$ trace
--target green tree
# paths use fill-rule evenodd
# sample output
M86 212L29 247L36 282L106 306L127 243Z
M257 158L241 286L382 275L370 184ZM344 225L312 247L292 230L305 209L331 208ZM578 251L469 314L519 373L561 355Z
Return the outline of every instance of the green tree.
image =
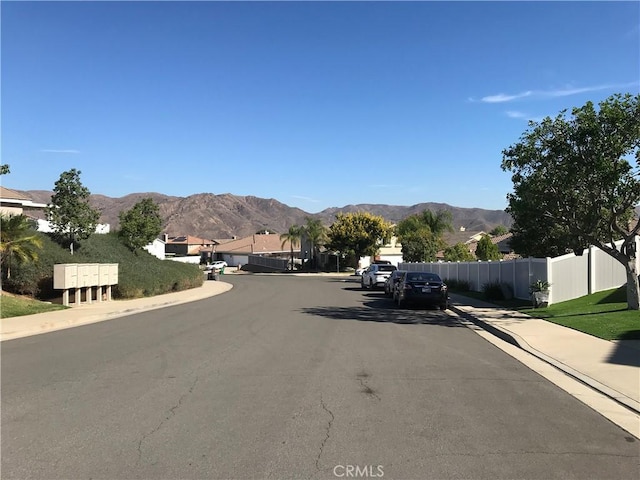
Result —
M366 212L357 212L355 213L337 213L335 222L329 227L327 248L341 253L357 261L363 256L373 256L378 252L380 244L385 244L389 242L393 233L393 226L383 218Z
M449 247L444 250L444 260L454 262L459 261L463 262L468 261L474 261L475 259L474 255L470 251L467 245L463 243L458 243L454 245Z
M443 239L443 234L448 231L452 231L452 216L450 212L442 210L435 213L427 209L420 213L412 215L399 222L396 228L398 239L402 246L403 260L410 262L424 262L435 261L437 252L447 247Z
M439 239L428 229L417 230L410 232L399 237L402 247L403 260L407 262L431 262L435 261L437 252L444 248L444 243Z
M150 198L145 198L138 202L129 211L120 211L119 216L120 228L118 234L125 245L131 250L135 252L152 242L160 233L162 229L162 220L160 215L159 206Z
M508 228L503 225L498 225L489 232L489 235L494 236L498 236L503 235L509 232Z
M304 235L309 242L311 250L312 268L317 268L317 256L319 247L323 245L326 240L327 230L320 220L309 217L305 217L306 223L304 227Z
M90 191L81 184L80 177L81 171L74 169L62 173L54 188L54 193L51 198L51 204L47 209L46 213L57 240L66 245L73 247L74 242L88 238L94 232L100 216L100 212L90 206L89 201Z
M483 261L492 260L498 260L502 258L497 245L492 243L490 235L483 235L481 239L478 242L475 254L478 259Z
M0 164L0 175L9 174L10 172L10 165L6 164L2 164L1 166Z
M640 202L640 95L616 94L599 103L599 110L590 102L579 108L574 108L569 119L564 109L554 120L548 117L539 123L531 122L519 142L503 151L502 169L512 171L513 193L508 195L508 211L514 219L512 247L519 253L525 255L547 256L572 250L578 254L591 243L621 262L626 271L628 309L640 309L640 292L636 262L635 239L640 230L640 221L631 222L635 208ZM615 240L623 240L620 246L613 245Z
M293 225L289 227L287 232L280 235L280 239L282 242L281 247L285 247L284 246L288 240L290 243L291 252L290 250L291 259L291 270L295 269L294 268L294 247L299 246L300 244L303 233L303 227L297 225Z
M32 224L26 216L21 214L9 216L0 213L0 261L2 268L3 278L8 279L11 277L11 268L12 262L23 263L29 261L36 261L38 258L38 253L42 246L42 240L34 229Z

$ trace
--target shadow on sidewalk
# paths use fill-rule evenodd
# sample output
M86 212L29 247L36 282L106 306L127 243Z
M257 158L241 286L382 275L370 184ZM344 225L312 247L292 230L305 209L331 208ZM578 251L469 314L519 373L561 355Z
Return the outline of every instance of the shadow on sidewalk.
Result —
M625 333L620 340L615 342L616 346L615 350L607 360L608 363L640 367L640 339L640 330L634 330Z

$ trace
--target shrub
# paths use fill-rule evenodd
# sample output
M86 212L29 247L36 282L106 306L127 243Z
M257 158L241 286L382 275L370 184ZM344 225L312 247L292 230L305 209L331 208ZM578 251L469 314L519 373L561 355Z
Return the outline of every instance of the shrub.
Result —
M460 291L462 292L467 291L471 291L471 286L469 282L464 280L460 280L450 279L443 282L448 286L449 290L456 291Z
M505 300L502 284L498 282L488 282L482 286L482 291L484 295L487 300Z
M48 236L43 234L43 247L37 262L17 268L12 274L11 283L5 283L5 288L16 293L27 294L43 299L53 298L60 295L59 291L53 291L53 265L61 263L119 263L119 283L112 289L113 298L135 298L155 295L192 288L202 285L204 278L199 266L166 260L160 260L143 250L135 253L128 249L119 239L116 233L101 235L93 235L82 243L82 247L76 251L74 255L51 240Z

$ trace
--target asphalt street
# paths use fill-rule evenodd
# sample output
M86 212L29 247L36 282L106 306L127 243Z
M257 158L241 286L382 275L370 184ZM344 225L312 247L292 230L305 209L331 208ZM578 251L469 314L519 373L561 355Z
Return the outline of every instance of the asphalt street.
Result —
M232 291L208 299L65 330L3 342L1 351L2 439L2 479L274 479L375 478L406 479L638 479L639 441L458 322L452 314L433 309L397 309L379 292L361 291L358 284L336 278L256 275L229 275L225 280L234 284Z

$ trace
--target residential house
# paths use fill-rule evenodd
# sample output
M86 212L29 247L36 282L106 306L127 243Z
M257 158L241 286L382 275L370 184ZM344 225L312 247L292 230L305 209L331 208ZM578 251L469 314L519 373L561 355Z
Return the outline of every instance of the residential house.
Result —
M35 203L28 197L16 191L0 186L0 213L7 215L16 215L23 214L27 215L30 210L43 210L48 206L45 204Z
M167 233L162 237L165 245L165 253L166 257L188 257L186 256L198 257L198 263L202 259L211 259L211 256L215 250L216 242L210 239L205 239L190 235L169 236Z
M16 191L0 186L0 213L7 215L16 215L23 214L31 218L37 222L37 231L45 233L52 233L53 229L49 221L35 216L35 212L42 212L49 206L45 204L34 202L26 196ZM110 224L97 224L95 233L108 233L110 230Z
M291 242L287 241L282 241L279 234L267 233L263 234L256 234L238 239L232 239L216 245L215 252L215 256L216 260L225 260L229 266L235 266L248 264L249 260L249 255L255 255L288 259L291 255ZM299 245L293 247L294 258L300 258L301 249Z
M373 258L370 256L361 257L358 263L358 267L366 268L374 261L390 261L393 266L403 262L402 250L402 246L397 237L392 236L388 243L380 246L377 254Z
M149 244L143 247L147 251L152 255L162 260L166 259L165 241L162 239L156 238Z
M451 233L445 234L444 239L448 246L452 246L457 244L462 243L468 246L470 253L475 254L479 240L485 235L489 235L491 238L492 243L497 245L500 252L505 260L515 258L519 258L519 255L515 254L509 245L509 241L512 236L511 232L501 235L492 237L488 234L484 231L472 232L465 231L463 227L459 231ZM439 251L435 257L439 260L444 260L444 251Z

